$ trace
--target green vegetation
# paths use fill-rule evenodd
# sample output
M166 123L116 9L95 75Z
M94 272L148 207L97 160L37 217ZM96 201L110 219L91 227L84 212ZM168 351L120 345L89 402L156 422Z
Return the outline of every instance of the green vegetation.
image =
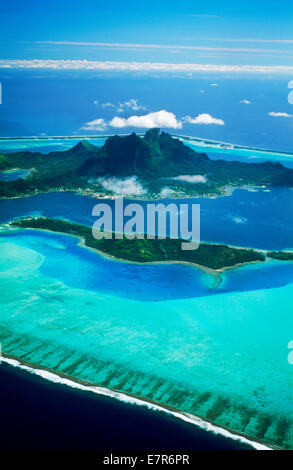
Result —
M91 227L58 219L44 218L23 218L12 222L11 225L15 227L48 230L55 232L65 233L81 237L87 247L96 249L106 254L117 258L135 262L160 262L164 261L187 262L210 268L216 270L235 266L240 264L265 260L265 256L260 252L254 250L235 248L223 245L218 245L201 243L198 249L194 250L181 250L181 239L155 239L151 240L145 239L136 239L130 240L124 237L123 239L105 239L97 240L93 236Z
M240 187L245 185L258 186L280 186L293 187L293 170L285 167L279 162L247 163L236 161L210 160L206 154L196 152L179 140L158 129L152 129L147 131L144 137L139 137L134 133L124 137L117 136L109 137L101 148L96 147L86 141L81 142L71 149L66 151L52 152L46 155L40 153L24 152L18 152L6 155L0 154L0 172L14 168L33 170L28 177L21 180L6 182L0 180L0 197L12 197L56 190L73 190L88 191L98 194L112 194L101 186L100 177L115 177L119 178L137 176L146 190L146 197L158 197L162 189L167 187L175 192L179 196L213 195L222 194L227 186ZM207 182L193 183L183 181L173 180L177 175L202 175L206 177Z
M0 171L5 171L13 168L33 170L27 178L6 182L0 180L0 197L15 197L33 194L39 192L47 192L53 190L62 190L86 188L86 181L84 181L77 175L77 171L84 162L95 152L99 152L99 148L92 146L84 140L71 149L66 151L52 152L48 154L44 154L31 152L21 152L11 153L6 155L0 154Z
M268 252L267 255L268 256L271 258L280 260L289 261L293 261L293 251L289 252L283 251L271 251L273 252Z

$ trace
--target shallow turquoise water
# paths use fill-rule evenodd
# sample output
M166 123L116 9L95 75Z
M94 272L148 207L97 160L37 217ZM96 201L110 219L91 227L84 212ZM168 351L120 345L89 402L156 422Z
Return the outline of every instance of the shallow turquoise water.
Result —
M192 267L172 265L140 267L141 277L135 281L142 291L134 294L130 279L136 276L135 265L107 260L89 250L77 247L75 238L62 235L21 231L10 236L3 232L0 238L0 296L1 320L0 335L3 351L29 361L76 377L159 401L202 416L233 429L285 447L293 447L293 368L288 362L288 345L293 333L293 287L292 264L275 262L245 267L225 273L219 289L214 291L210 277ZM161 291L166 294L156 299L154 294ZM167 289L171 279L175 280L175 285ZM167 295L169 289L175 296ZM78 283L73 281L76 274Z
M293 164L293 153L286 153L249 148L225 145L220 143L215 143L211 145L208 142L196 140L192 141L184 140L185 145L190 147L197 152L203 152L208 154L212 158L228 160L237 160L254 163L266 161L276 161L280 162L285 166L292 168Z
M30 151L35 152L48 153L54 151L62 151L67 150L75 146L83 137L79 138L73 137L63 138L32 138L28 139L24 138L16 139L0 139L0 152L7 153L22 151ZM106 138L101 137L93 139L87 137L87 140L97 146L102 146L105 142Z
M274 260L262 264L258 263L240 267L217 276L202 271L198 268L180 264L139 264L117 261L98 255L92 250L81 247L77 238L69 236L34 230L12 231L0 235L0 240L14 243L20 247L29 247L41 254L44 258L39 271L48 277L55 278L61 281L70 287L102 292L131 299L152 302L160 300L170 300L215 295L227 292L247 291L267 289L271 287L281 287L292 283L293 277L293 263Z

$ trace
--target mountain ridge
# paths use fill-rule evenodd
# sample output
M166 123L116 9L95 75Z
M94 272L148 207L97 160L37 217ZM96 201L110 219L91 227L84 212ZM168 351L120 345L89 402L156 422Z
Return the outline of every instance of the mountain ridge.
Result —
M143 138L135 133L125 136L109 136L102 147L97 147L86 140L82 140L69 150L57 151L46 154L24 151L6 154L0 154L0 172L16 168L30 170L30 174L26 178L12 181L0 181L0 197L12 197L56 190L79 190L105 195L112 194L101 185L101 178L127 178L135 176L140 179L145 189L144 194L148 197L160 197L162 189L168 189L172 194L180 197L187 196L207 196L223 194L227 186L240 187L249 185L254 186L278 186L293 187L293 170L285 167L280 162L247 163L238 161L212 160L204 153L200 153L185 145L182 141L157 128L147 130Z

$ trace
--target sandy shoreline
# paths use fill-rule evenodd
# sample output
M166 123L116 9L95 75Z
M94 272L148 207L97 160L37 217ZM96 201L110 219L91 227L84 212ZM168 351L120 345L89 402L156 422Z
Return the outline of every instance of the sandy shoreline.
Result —
M0 359L0 366L2 362L37 375L47 380L101 395L107 396L115 399L135 405L149 407L154 410L162 411L170 414L184 421L195 425L207 431L250 445L256 450L282 450L281 448L253 438L243 433L239 433L226 427L221 426L200 416L191 414L153 400L138 396L125 392L100 386L97 384L82 380L42 366L25 361L15 356L2 352Z

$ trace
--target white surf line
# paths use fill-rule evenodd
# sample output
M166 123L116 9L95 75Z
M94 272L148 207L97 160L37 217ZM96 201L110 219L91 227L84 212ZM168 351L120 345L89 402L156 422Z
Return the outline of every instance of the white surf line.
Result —
M74 388L95 393L99 395L107 396L118 400L122 402L140 406L144 406L152 410L158 411L162 411L186 422L193 424L202 429L227 438L249 445L257 450L274 450L274 449L266 445L237 434L232 432L227 429L221 427L204 420L198 416L183 412L173 411L162 406L135 397L130 395L126 395L121 392L117 392L113 390L93 385L89 385L87 386L73 380L70 380L57 374L41 369L34 368L21 363L15 359L1 356L1 362L4 362L10 365L32 373L52 382L62 384Z

